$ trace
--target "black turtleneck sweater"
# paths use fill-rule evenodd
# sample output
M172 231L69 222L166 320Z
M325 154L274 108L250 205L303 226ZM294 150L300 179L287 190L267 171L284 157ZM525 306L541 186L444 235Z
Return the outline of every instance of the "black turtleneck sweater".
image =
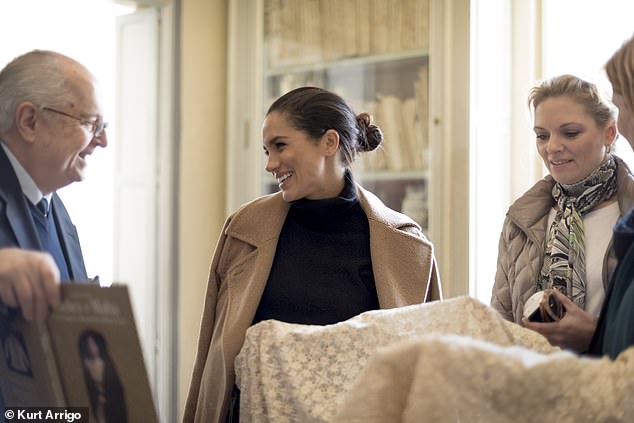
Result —
M292 323L325 325L343 321L362 312L379 308L370 254L369 231L368 219L359 203L354 183L347 177L345 187L338 197L324 200L313 200L301 199L292 203L281 232L270 274L253 322L271 319Z

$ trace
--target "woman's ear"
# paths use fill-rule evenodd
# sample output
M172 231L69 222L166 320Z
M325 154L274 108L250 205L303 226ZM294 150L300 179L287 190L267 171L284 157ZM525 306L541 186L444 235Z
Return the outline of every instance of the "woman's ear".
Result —
M329 156L333 156L338 152L339 148L339 144L340 140L338 132L332 129L328 129L322 137L322 146L323 144L325 154Z
M26 142L34 142L36 137L37 115L37 108L32 102L22 102L17 106L15 114L15 125L17 131Z

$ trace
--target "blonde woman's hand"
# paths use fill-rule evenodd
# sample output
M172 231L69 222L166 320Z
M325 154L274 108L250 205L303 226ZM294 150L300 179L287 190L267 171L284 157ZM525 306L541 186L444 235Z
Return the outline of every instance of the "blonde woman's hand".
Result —
M51 308L58 306L61 300L60 283L60 276L58 268L52 257L47 253L23 250L18 248L0 248L0 300L7 306L21 309L23 317L27 320L42 320L47 316Z
M579 353L585 352L588 348L596 327L597 320L594 316L578 307L575 303L562 293L557 290L553 290L557 298L566 310L564 317L560 321L546 323L529 321L525 318L522 319L522 324L527 328L535 331L545 336L552 345L567 349L573 350Z

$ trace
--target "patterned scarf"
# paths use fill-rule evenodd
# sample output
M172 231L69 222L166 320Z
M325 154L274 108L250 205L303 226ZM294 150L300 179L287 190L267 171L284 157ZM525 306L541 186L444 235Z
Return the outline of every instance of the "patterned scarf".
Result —
M585 310L586 276L584 227L582 216L593 209L599 203L610 198L617 191L616 172L617 166L613 157L609 155L607 160L583 180L573 184L566 184L556 183L552 190L552 195L559 206L549 231L543 265L537 283L538 291L547 288L556 288L565 294L581 308Z

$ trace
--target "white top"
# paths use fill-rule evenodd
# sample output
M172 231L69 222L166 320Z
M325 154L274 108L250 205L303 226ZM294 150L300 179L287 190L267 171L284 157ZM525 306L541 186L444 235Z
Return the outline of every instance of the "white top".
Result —
M611 240L614 226L620 216L620 211L617 200L607 206L592 211L583 216L584 230L584 234L586 242L585 249L586 275L586 299L585 310L595 316L599 315L605 295L605 290L602 277L604 260L607 249ZM548 225L548 229L553 221L556 213L554 209L549 212Z

